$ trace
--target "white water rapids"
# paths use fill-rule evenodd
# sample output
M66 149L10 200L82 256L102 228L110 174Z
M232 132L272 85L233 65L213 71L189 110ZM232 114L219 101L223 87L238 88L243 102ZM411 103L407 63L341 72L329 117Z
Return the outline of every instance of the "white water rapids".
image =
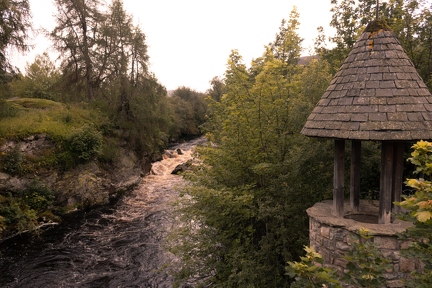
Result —
M177 146L167 152L173 156L153 164L152 173L144 178L139 186L113 206L91 211L77 217L71 223L50 229L43 234L41 239L34 239L24 236L8 240L0 244L0 287L132 287L171 287L173 279L164 268L166 263L175 263L175 257L163 249L163 241L173 224L171 203L178 195L177 187L183 185L184 181L181 176L170 174L178 164L184 163L192 157L192 149L204 138L200 138ZM181 156L176 153L176 149L181 149Z

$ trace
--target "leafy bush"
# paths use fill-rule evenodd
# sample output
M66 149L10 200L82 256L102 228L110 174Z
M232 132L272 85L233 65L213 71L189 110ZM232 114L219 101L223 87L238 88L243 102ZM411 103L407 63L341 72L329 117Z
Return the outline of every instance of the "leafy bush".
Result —
M18 147L16 147L16 148L10 151L5 153L3 160L3 168L4 172L14 175L18 175L22 173L23 171L22 165L23 159L22 155Z
M38 222L37 219L36 211L28 208L28 206L22 203L18 200L9 195L4 203L0 207L0 216L3 220L2 221L6 231L10 233L14 233L21 232L27 230L31 230L35 228Z
M16 194L8 193L0 196L0 236L7 234L19 233L28 230L32 231L43 221L55 219L59 219L50 210L53 206L55 198L55 192L46 187L41 185L37 182L33 182L24 190Z
M4 118L13 117L17 116L19 111L15 105L12 105L6 101L2 99L0 99L0 119Z
M407 179L405 184L415 191L415 195L405 196L403 201L395 203L405 209L405 213L398 216L402 219L411 222L415 225L402 233L400 237L412 243L401 253L406 257L421 260L422 268L412 272L410 278L404 281L404 287L432 287L432 168L432 142L420 141L412 146L414 150L407 160L416 166L414 173L421 176L417 179ZM383 287L386 280L384 274L391 266L372 242L367 239L371 238L365 230L359 232L363 240L354 244L353 250L345 257L348 272L340 279L353 287ZM322 267L321 255L315 253L312 248L306 248L307 256L301 258L301 262L288 262L287 270L289 275L297 280L293 287L319 287L315 285L329 287L341 287L339 280L334 271Z
M48 209L52 205L55 198L55 193L51 190L46 187L39 185L35 181L28 186L28 188L20 193L21 201L30 208L38 212L42 212Z
M406 281L406 287L432 287L432 180L432 142L420 141L411 147L414 149L408 161L417 166L414 172L420 176L418 179L408 179L405 183L415 191L415 195L406 196L403 202L395 203L403 208L407 209L407 213L400 216L404 220L410 221L415 225L408 229L402 236L409 239L412 242L408 249L403 251L405 256L421 260L425 267L420 271L416 271L412 273L412 278Z
M106 138L104 142L102 143L98 156L98 160L104 163L112 164L117 158L120 154L120 148L118 144L114 141L115 139Z
M76 160L70 151L63 151L63 152L56 154L51 157L47 163L52 163L53 165L57 165L61 167L59 167L62 171L66 171L76 166Z
M328 268L323 266L322 256L314 251L313 247L305 247L306 256L300 258L301 262L288 262L287 270L287 274L297 280L290 287L333 287L337 288L346 287L384 287L386 282L384 274L392 265L382 254L375 243L369 240L372 238L365 229L360 229L358 232L360 236L360 241L354 242L352 250L348 254L343 257L347 262L346 269L342 277L339 277L337 269Z
M341 288L342 286L337 277L336 271L329 268L323 267L323 260L321 255L315 251L313 247L305 247L306 255L302 257L300 257L301 261L299 262L289 262L286 268L288 275L296 280L290 287L294 288L315 287L328 287Z
M67 146L70 152L80 160L78 161L84 162L88 161L93 158L97 154L100 147L102 143L102 138L101 134L97 131L87 126L81 130L71 135L71 136L67 141Z
M363 229L358 230L360 237L360 242L353 242L353 249L343 258L348 261L346 267L349 272L344 274L342 278L344 282L354 286L351 287L384 287L387 281L384 274L387 270L391 270L392 265L389 260L385 259L381 252L373 241L371 241L372 237L367 230Z

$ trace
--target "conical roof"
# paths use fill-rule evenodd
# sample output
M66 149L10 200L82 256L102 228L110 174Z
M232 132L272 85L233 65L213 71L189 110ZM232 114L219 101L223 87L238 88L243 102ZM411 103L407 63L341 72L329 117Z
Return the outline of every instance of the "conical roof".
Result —
M310 115L301 132L306 136L342 139L371 140L411 140L432 139L432 96L395 35L383 21L372 21L365 30L332 80L319 102Z

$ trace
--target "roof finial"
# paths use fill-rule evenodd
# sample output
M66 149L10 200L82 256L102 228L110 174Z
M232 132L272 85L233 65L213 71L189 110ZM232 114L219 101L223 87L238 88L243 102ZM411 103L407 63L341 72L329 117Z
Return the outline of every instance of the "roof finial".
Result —
M377 0L376 3L376 20L378 20L379 14L379 0Z

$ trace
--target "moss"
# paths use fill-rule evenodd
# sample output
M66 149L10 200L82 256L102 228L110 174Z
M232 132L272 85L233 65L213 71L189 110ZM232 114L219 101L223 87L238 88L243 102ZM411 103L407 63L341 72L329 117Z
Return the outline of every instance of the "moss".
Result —
M62 105L58 102L56 102L51 100L35 98L16 98L7 100L9 102L20 106L25 108L44 109L54 107L59 107Z
M377 32L382 29L382 30L387 31L391 31L391 29L388 25L385 20L375 20L371 22L370 22L365 29L364 32L368 32L370 33Z

